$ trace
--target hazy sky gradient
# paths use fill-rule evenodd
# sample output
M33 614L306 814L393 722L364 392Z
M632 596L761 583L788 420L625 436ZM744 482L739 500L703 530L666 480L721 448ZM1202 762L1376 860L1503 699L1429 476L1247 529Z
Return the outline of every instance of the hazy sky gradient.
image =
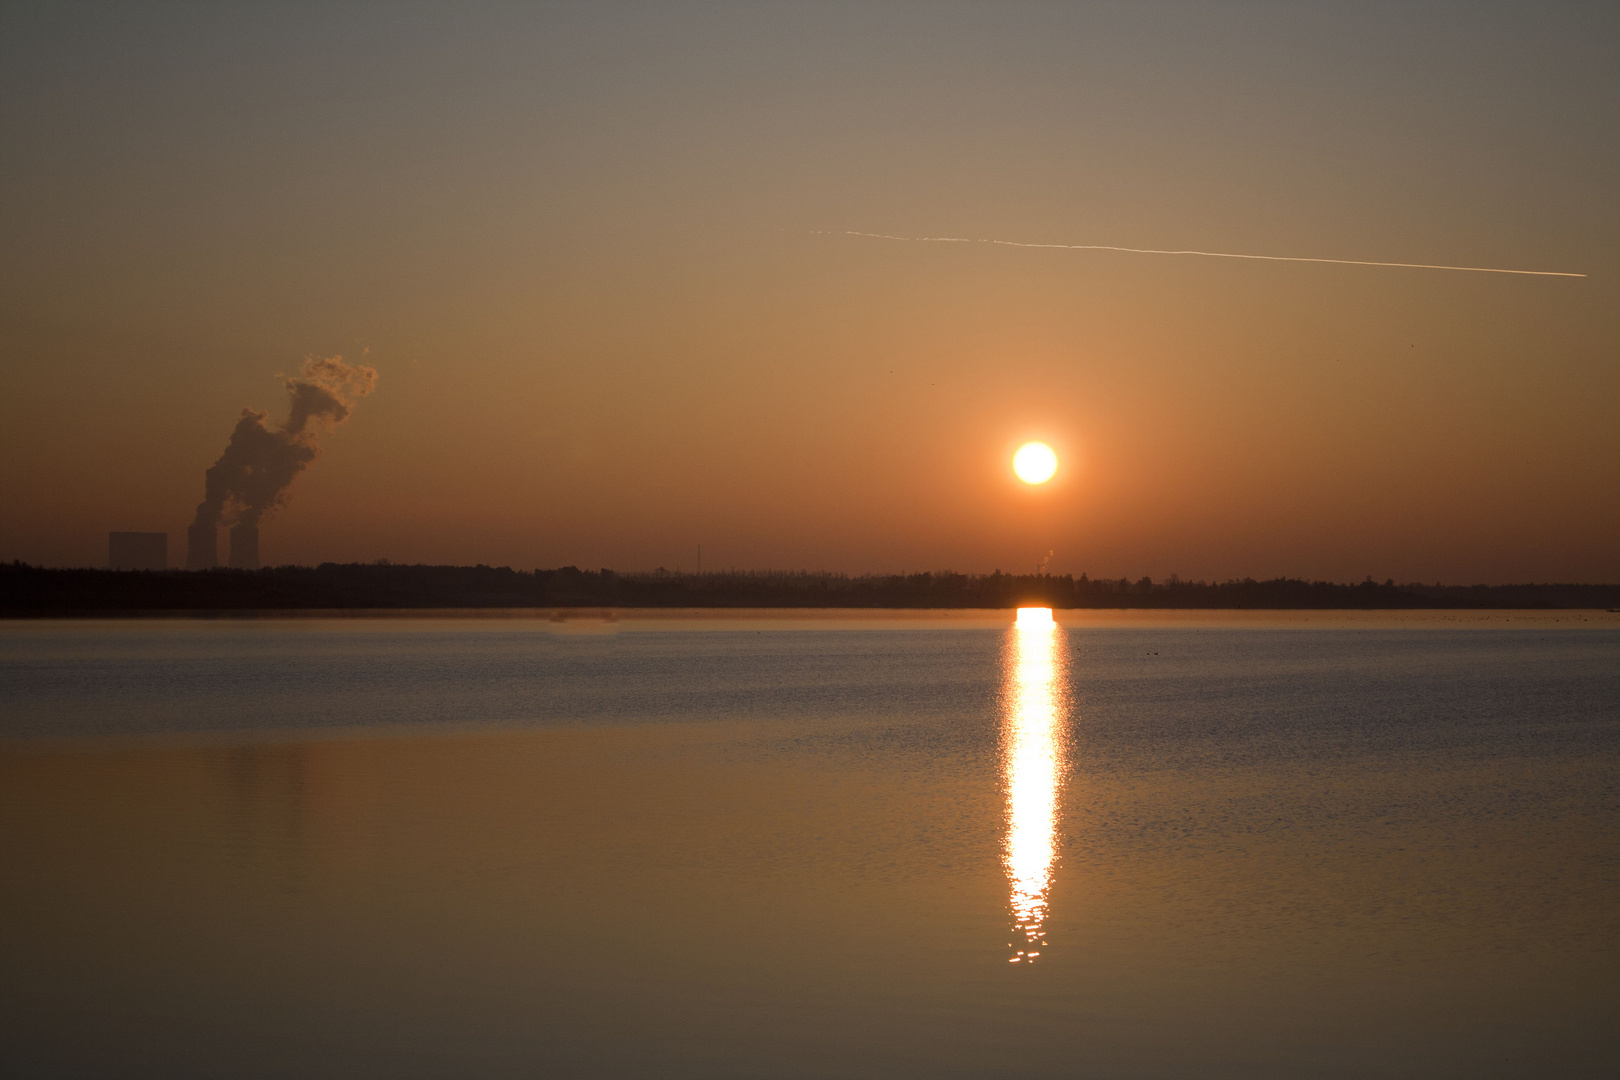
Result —
M108 529L168 530L175 562L203 480L243 406L285 414L278 376L313 354L375 364L379 383L262 528L267 562L374 560L691 569L700 543L706 567L1031 570L1050 549L1055 572L1164 577L1298 576L1436 581L1620 580L1620 9L1611 4L576 4L559 5L6 5L0 17L0 559L101 564ZM1585 280L902 242L826 234L842 230L1574 271ZM1024 438L1051 441L1066 466L1048 490L1020 490L1007 463Z

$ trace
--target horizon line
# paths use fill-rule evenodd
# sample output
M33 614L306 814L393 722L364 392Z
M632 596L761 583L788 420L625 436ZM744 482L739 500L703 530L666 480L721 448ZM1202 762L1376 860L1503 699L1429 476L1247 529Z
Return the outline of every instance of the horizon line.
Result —
M825 569L735 569L699 571L660 567L620 570L605 566L592 569L571 564L523 569L508 564L406 563L383 558L369 561L305 563L273 563L254 568L232 567L222 564L196 570L179 566L139 570L118 570L102 565L50 565L31 563L20 559L0 560L0 571L91 572L107 573L202 574L222 571L234 575L283 570L317 570L324 567L397 570L436 569L504 571L515 574L534 574L567 571L597 575L605 573L620 577L724 578L729 577L828 577L858 580L865 578L951 577L1068 580L1098 583L1140 585L1145 577L1154 586L1183 586L1200 587L1287 582L1350 588L1372 585L1379 588L1483 589L1567 587L1592 588L1618 588L1620 581L1519 581L1496 584L1477 582L1453 584L1415 580L1398 581L1387 575L1383 582L1368 576L1359 581L1340 581L1323 578L1294 577L1286 574L1270 577L1187 578L1173 573L1165 577L1092 576L1087 572L1019 572L996 568L989 571L965 571L948 568L902 571L865 570L856 572Z

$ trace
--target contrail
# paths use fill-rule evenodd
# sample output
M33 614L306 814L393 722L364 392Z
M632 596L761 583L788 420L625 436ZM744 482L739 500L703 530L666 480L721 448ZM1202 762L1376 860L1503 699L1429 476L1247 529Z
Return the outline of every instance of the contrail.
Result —
M1200 256L1237 259L1444 270L1538 276L1553 276L1583 278L1589 275L1578 273L1380 261L1228 253L1194 250L1141 249L1120 246L1018 242L1007 240L950 237L912 237L847 230L837 231L815 230L820 235L840 235L912 242L983 244L1024 248L1102 251L1148 254Z

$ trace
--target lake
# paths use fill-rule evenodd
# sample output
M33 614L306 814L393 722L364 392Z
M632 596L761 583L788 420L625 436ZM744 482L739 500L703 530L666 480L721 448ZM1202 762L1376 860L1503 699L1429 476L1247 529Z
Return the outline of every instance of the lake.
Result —
M1485 1077L1613 1075L1620 1033L1620 616L1602 613L1072 613L1015 623L1013 613L636 613L565 619L549 616L0 622L0 1071L9 1076L454 1077Z

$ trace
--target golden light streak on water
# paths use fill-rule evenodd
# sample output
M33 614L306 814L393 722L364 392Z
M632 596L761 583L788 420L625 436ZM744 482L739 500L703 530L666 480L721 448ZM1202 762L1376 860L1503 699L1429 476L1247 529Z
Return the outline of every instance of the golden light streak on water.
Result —
M1053 620L1050 608L1020 608L1009 636L1004 659L1002 742L1003 783L1007 799L1007 831L1004 848L1004 864L1009 881L1014 930L1012 963L1033 962L1045 947L1049 889L1056 859L1057 816L1065 766L1066 660L1064 632Z

